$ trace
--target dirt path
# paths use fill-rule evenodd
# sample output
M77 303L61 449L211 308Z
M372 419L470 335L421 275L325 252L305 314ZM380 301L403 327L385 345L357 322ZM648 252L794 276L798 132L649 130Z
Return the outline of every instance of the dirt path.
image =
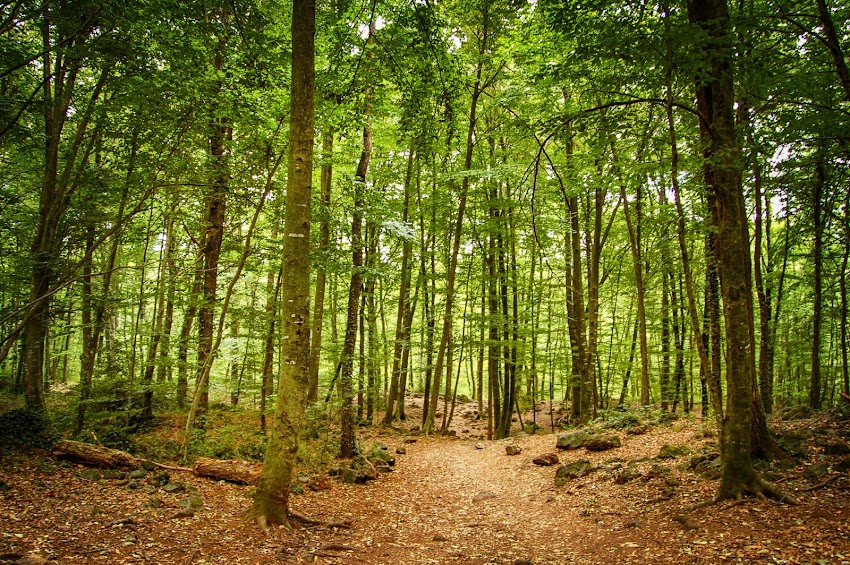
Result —
M280 528L267 538L243 517L250 504L251 488L202 480L188 474L173 473L172 479L192 485L203 496L203 508L180 516L187 493L167 493L147 485L132 491L120 480L83 478L81 467L56 463L44 453L7 455L0 470L0 555L34 553L61 563L196 563L468 564L745 563L850 563L850 503L846 491L847 476L831 472L836 479L824 487L801 492L818 484L803 477L811 461L787 472L782 484L803 499L799 507L752 500L684 512L690 505L708 498L717 486L686 469L688 457L661 461L653 459L663 444L686 445L695 450L708 440L700 437L698 423L686 421L669 426L658 426L644 436L621 435L623 447L597 454L582 450L559 453L562 464L585 457L599 470L559 488L554 486L555 467L539 467L531 463L532 457L554 451L555 434L524 436L499 442L419 437L415 443L405 444L401 433L385 433L379 437L392 451L403 446L408 453L397 456L396 470L362 486L332 482L330 489L291 497L294 511L329 522L349 522L351 527L297 527L290 533ZM623 485L615 484L612 475L630 463L642 476ZM505 445L511 441L524 449L520 455L506 456Z

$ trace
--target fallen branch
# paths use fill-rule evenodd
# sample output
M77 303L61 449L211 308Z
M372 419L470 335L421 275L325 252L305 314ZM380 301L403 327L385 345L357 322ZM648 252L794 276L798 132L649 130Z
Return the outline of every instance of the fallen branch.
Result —
M69 440L61 440L53 446L53 456L59 459L69 460L85 466L112 469L138 469L143 462L126 452L88 443ZM167 465L151 461L150 463L160 468L172 471L190 472L197 476L217 480L221 480L246 485L256 484L262 469L262 464L253 462L233 460L220 460L208 458L198 458L192 468L187 467Z
M810 492L824 487L841 477L843 475L835 475L817 484L809 487L798 489L799 492Z
M160 463L151 461L156 467L172 471L180 471L185 472L194 473L193 469L189 467L175 466L167 465Z

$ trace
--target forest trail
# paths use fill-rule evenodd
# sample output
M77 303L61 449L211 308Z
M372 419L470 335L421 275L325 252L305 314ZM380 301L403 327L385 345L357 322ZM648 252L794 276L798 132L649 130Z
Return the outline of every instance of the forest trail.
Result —
M587 458L597 470L558 488L553 484L557 466L542 467L531 463L534 457L555 451L556 433L520 434L504 441L481 441L477 423L460 421L461 438L407 436L410 431L360 427L362 444L383 441L391 453L402 446L407 453L396 455L395 470L360 486L327 481L329 488L290 497L293 511L328 524L274 530L269 537L244 519L251 500L251 488L202 479L188 473L173 472L171 478L197 491L171 493L147 483L132 491L125 481L86 476L93 470L54 461L45 453L9 454L0 467L0 554L35 554L63 563L187 563L464 564L751 563L850 563L850 506L847 475L832 469L826 478L806 479L808 469L819 462L838 465L818 452L780 478L782 485L801 499L800 507L753 500L688 510L711 496L717 485L688 469L689 456L657 460L662 445L685 446L694 454L714 440L703 433L699 419L682 419L667 425L655 425L643 436L616 431L624 445L607 452L558 451L561 464ZM627 467L638 472L633 480L617 485L613 477ZM506 456L505 446L515 444L523 449L519 455ZM187 510L192 495L200 505Z

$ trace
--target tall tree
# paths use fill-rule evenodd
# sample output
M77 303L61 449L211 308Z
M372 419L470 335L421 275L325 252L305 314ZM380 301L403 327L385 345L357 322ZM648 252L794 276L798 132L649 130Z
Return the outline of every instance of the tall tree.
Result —
M688 18L700 35L706 59L697 80L696 93L704 158L704 180L712 214L711 220L716 232L715 253L722 297L726 343L726 374L727 400L721 447L721 478L715 500L738 499L747 494L785 498L777 488L763 480L753 466L751 455L752 431L752 397L755 375L753 310L749 235L741 181L741 152L735 132L734 97L732 59L732 39L729 29L729 16L726 0L701 0L688 3Z
M309 374L310 344L309 336L310 276L310 234L313 150L315 71L315 0L294 0L292 14L292 69L289 154L287 179L288 183L283 236L283 269L285 273L281 287L281 301L283 308L281 327L284 338L281 348L282 357L275 417L253 503L249 515L267 532L269 526L279 524L288 525L288 504L291 478L296 464L301 432L305 424Z

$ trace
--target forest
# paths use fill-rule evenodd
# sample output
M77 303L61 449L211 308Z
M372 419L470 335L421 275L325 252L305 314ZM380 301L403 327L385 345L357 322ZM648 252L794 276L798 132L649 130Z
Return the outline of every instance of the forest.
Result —
M351 458L371 428L414 425L424 435L448 435L464 404L475 408L484 439L501 440L520 432L591 425L630 413L698 417L719 435L722 472L715 501L752 495L790 501L790 495L761 477L752 460L783 457L769 422L850 411L847 280L850 245L850 73L844 53L850 43L850 6L837 0L623 0L186 0L3 0L0 7L0 400L8 438L46 428L67 437L184 463L202 455L266 462L252 511L262 526L288 521L273 504L286 501L295 458L310 460L299 437L324 438L327 453ZM139 439L165 421L175 430L168 444L146 445ZM240 414L241 427L221 436L224 414Z

